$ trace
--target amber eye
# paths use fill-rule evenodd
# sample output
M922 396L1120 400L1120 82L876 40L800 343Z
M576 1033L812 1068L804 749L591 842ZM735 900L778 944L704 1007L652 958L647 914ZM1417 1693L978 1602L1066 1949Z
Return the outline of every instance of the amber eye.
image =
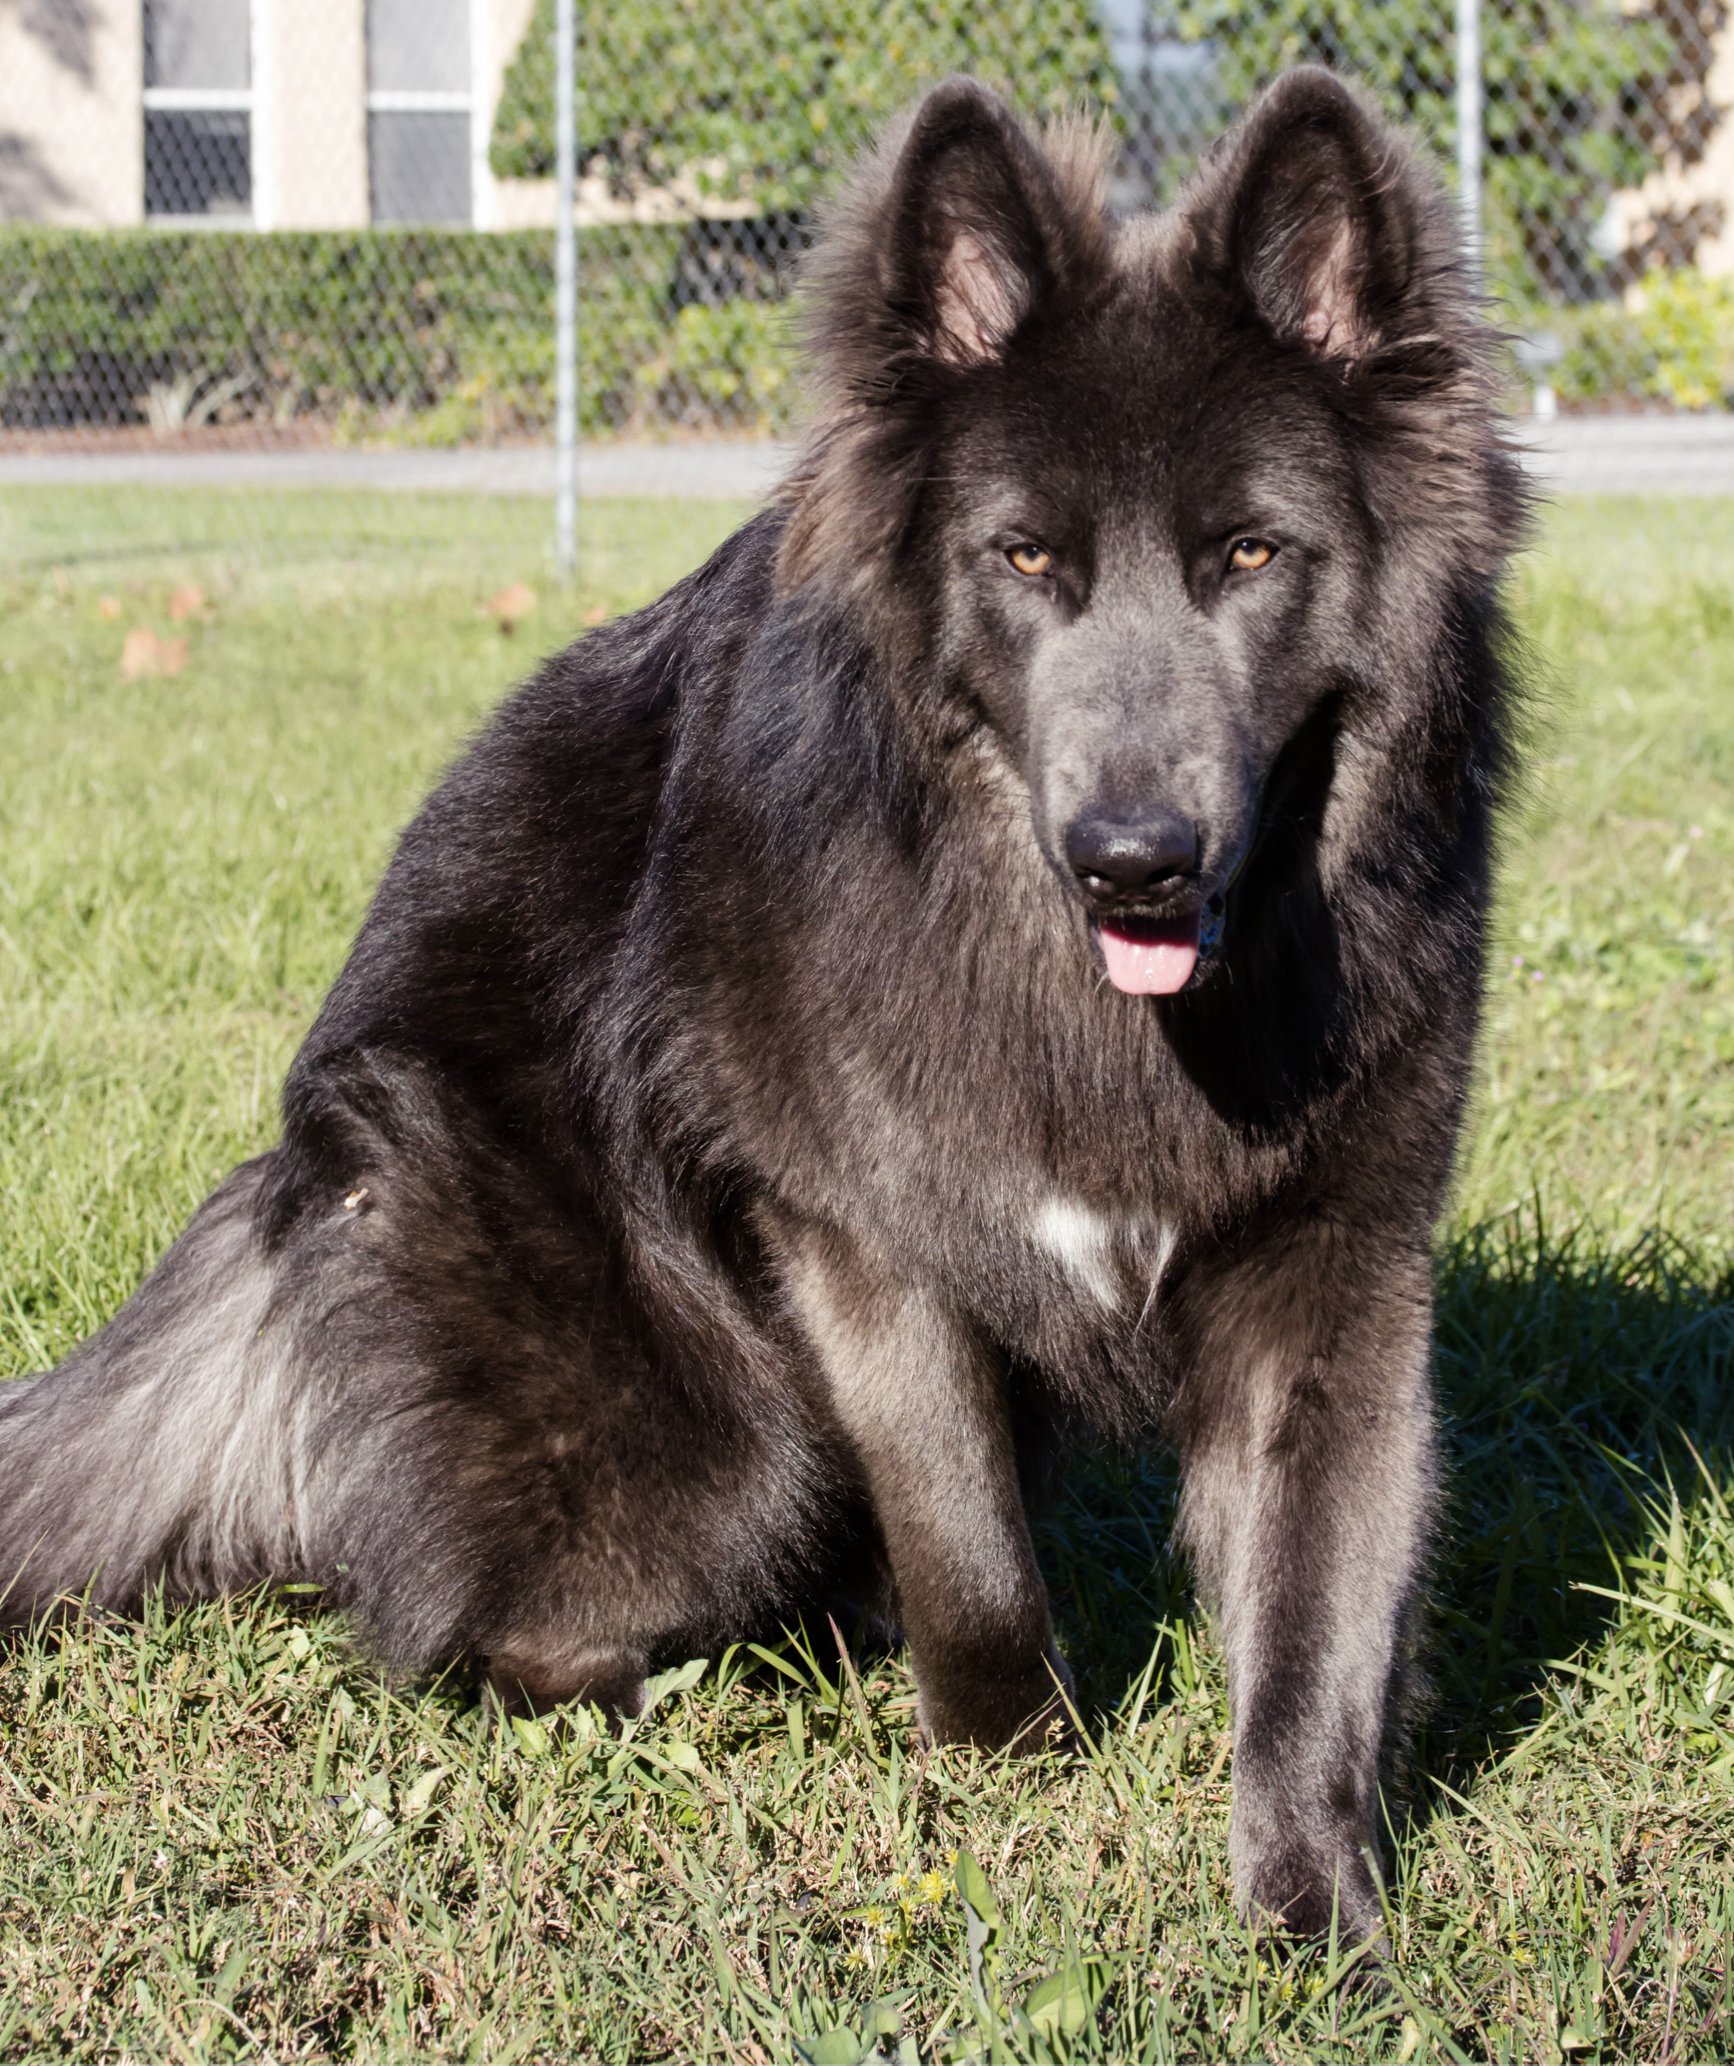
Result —
M1245 537L1236 541L1229 556L1229 568L1239 571L1256 571L1268 565L1275 556L1275 547L1260 539Z
M1012 548L1007 552L1007 557L1014 570L1027 577L1038 577L1050 572L1052 565L1052 555L1045 549L1037 545L1025 543Z

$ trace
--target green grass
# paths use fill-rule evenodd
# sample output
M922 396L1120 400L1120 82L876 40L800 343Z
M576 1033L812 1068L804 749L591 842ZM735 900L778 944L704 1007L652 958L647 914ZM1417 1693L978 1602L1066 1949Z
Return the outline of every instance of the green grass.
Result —
M654 2057L903 2057L1717 2059L1734 2047L1734 1271L1729 1234L1734 1057L1734 510L1709 501L1566 504L1517 584L1521 620L1546 668L1531 782L1512 818L1484 1066L1455 1214L1441 1241L1439 1354L1454 1490L1438 1564L1434 1688L1397 1826L1390 1989L1338 1988L1339 1959L1257 1952L1228 1908L1226 1720L1219 1653L1164 1553L1173 1489L1164 1465L1092 1464L1041 1544L1091 1724L1088 1755L1017 1765L916 1746L902 1659L843 1659L816 1641L718 1658L635 1727L489 1730L467 1686L385 1687L302 1596L259 1598L41 1634L0 1661L0 2055ZM318 496L257 500L38 491L0 508L0 1374L49 1362L114 1309L223 1169L272 1138L275 1082L340 959L394 835L433 775L513 677L592 616L646 598L707 548L737 513L664 504L591 508L576 596L543 579L541 509ZM190 637L183 672L127 683L117 659L134 624ZM544 592L511 639L484 606L513 577ZM196 579L209 613L171 627L170 593Z

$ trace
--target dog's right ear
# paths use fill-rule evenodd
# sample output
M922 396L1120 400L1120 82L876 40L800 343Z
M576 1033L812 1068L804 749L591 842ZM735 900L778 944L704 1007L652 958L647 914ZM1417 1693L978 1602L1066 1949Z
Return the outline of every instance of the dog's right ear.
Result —
M934 405L963 382L1013 353L1026 330L1076 304L1108 272L1110 235L1105 200L1109 135L1079 119L1032 136L993 93L973 80L956 77L933 89L859 167L832 211L803 274L808 353L817 411L805 452L783 495L791 511L779 558L779 583L786 591L825 569L850 581L860 581L902 534L926 471Z
M1026 318L1077 282L1077 275L1099 256L1100 209L1077 210L1052 163L995 95L975 82L958 77L934 89L920 104L898 154L882 217L879 271L889 332L884 340L957 367L983 363L1002 357Z

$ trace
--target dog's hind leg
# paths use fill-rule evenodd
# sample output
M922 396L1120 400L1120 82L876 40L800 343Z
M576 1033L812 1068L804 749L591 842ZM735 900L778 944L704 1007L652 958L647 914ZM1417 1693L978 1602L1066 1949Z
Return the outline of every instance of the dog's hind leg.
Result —
M1345 1937L1374 1935L1380 1925L1377 1867L1380 1761L1434 1507L1434 1440L1428 1369L1430 1282L1424 1246L1403 1253L1320 1220L1273 1238L1181 1291L1193 1360L1175 1416L1186 1472L1181 1524L1218 1613L1228 1661L1233 1730L1232 1858L1238 1903L1250 1917L1305 1936L1326 1933L1335 1915Z
M859 1462L886 1543L918 1684L920 1724L928 1738L1035 1749L1064 1727L1069 1678L1053 1646L1046 1593L1036 1563L1024 1506L1001 1363L940 1298L874 1268L835 1235L785 1230L782 1272L797 1314L820 1365L832 1405Z

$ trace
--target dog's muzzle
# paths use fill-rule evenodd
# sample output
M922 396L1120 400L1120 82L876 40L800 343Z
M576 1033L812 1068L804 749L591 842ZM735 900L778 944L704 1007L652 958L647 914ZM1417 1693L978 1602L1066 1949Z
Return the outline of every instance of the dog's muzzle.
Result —
M1131 818L1086 810L1068 827L1064 842L1065 858L1083 897L1107 975L1115 988L1130 995L1173 995L1190 981L1198 963L1205 902L1200 876L1200 842L1197 825L1175 812L1153 812Z

